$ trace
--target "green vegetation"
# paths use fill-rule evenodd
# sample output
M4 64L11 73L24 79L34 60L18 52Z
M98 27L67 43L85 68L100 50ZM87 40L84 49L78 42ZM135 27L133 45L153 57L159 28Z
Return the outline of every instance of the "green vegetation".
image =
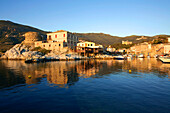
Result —
M154 40L153 39L153 44L168 43L166 42L168 42L167 35L157 35L158 38Z
M133 46L135 44L131 44L127 45L118 43L116 44L111 45L111 47L118 49L126 48L127 49Z
M46 54L50 53L51 51L52 50L47 50L43 48L39 47L36 47L30 51L38 51L45 55Z
M14 46L15 45L12 45L0 44L0 52L5 53L6 51L7 50L8 50Z

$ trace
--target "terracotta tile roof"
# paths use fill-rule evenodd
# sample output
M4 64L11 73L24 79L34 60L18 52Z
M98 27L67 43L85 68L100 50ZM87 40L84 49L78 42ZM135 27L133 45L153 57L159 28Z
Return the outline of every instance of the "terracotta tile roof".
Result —
M52 33L63 32L68 32L64 30L59 30Z
M65 30L59 30L57 31L48 33L46 34L57 33L62 32L66 32L71 33Z

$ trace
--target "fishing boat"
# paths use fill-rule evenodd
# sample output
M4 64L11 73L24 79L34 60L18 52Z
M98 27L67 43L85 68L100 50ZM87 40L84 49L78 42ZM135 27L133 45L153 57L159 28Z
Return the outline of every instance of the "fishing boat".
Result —
M127 58L121 55L119 55L117 56L112 57L117 60L125 60Z
M170 57L165 57L167 56L163 57L158 58L164 63L170 63Z

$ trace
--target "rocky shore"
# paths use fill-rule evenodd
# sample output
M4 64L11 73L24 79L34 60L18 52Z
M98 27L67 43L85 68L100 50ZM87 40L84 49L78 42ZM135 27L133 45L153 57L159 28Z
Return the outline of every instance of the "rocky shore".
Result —
M44 61L42 62L47 61L63 61L76 60L93 59L114 59L114 56L108 55L101 55L93 57L81 56L75 53L69 54L65 53L61 54L55 54L54 52L50 52L50 53L44 55L43 53L36 51L32 51L33 47L22 44L16 44L14 47L7 51L6 52L4 55L2 55L0 59L13 60L25 60L27 62L39 62Z
M56 53L51 52L47 54L45 54L45 55L40 52L36 51L32 51L33 47L28 46L21 44L16 44L14 47L9 50L5 52L5 54L1 56L1 59L14 60L24 60L31 59L36 61L37 60L42 60L40 59L47 60L75 60L82 59L86 59L89 57L84 57L74 54L65 54L67 53L58 55L54 54Z

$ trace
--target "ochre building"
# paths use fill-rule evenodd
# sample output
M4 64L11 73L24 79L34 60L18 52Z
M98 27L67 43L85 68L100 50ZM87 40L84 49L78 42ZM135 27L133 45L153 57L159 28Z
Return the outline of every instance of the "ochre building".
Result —
M67 31L61 30L58 31L50 33L47 33L47 40L45 41L36 41L35 43L35 47L39 47L44 48L48 50L51 50L56 51L61 50L66 47L67 47L73 50L76 50L76 47L79 40L77 36L73 33Z

